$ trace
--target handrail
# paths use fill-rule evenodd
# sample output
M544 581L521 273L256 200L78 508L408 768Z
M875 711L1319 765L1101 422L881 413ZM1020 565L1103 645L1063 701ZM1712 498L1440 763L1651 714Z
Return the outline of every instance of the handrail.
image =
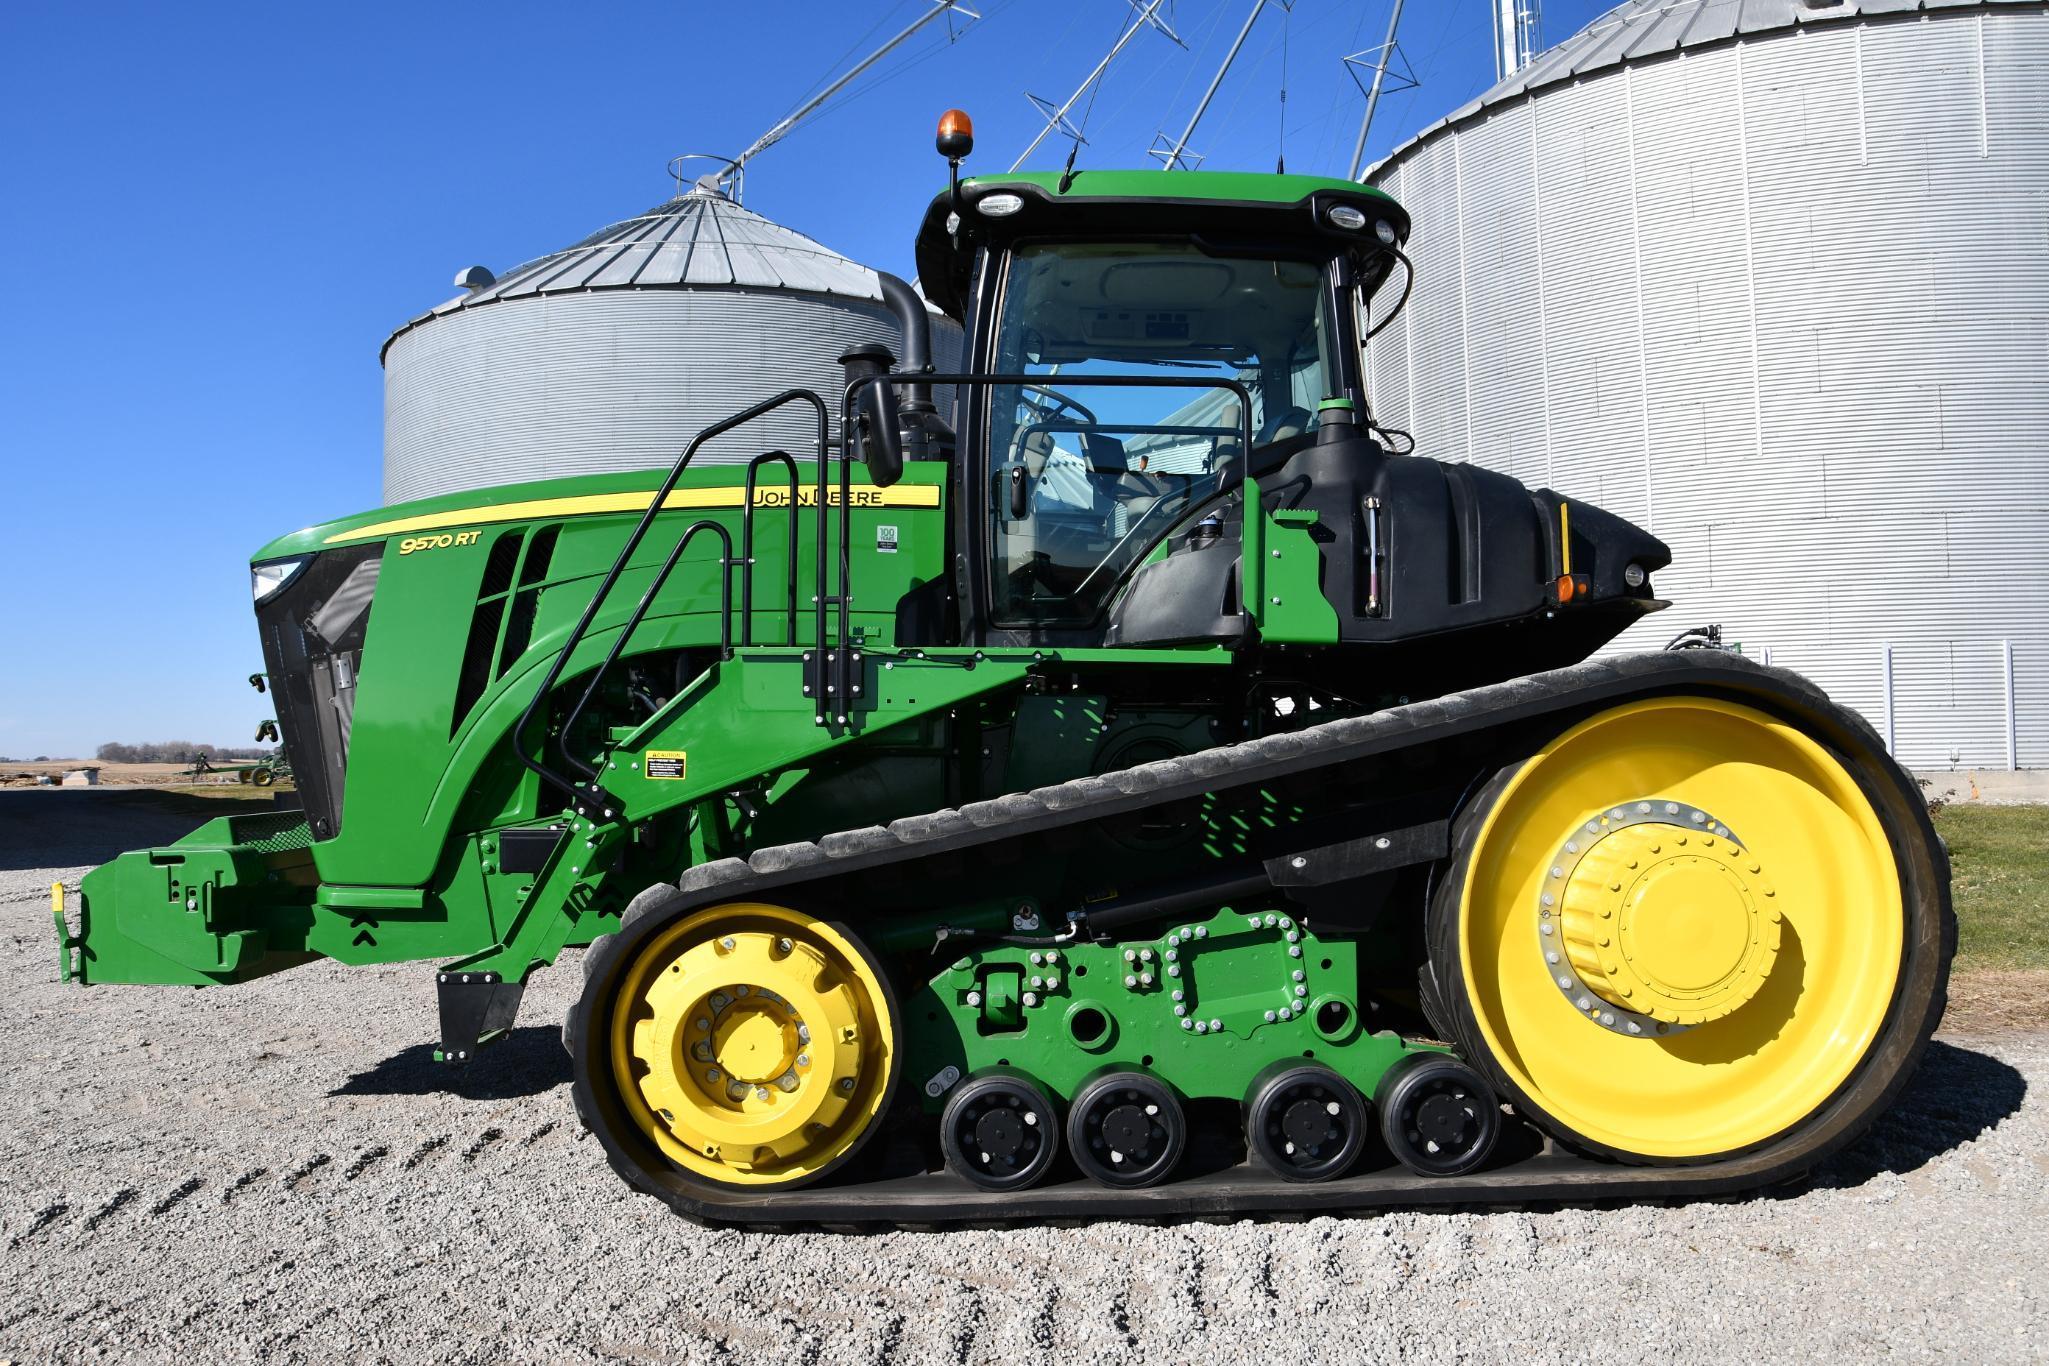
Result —
M797 580L799 560L798 534L799 476L795 462L786 451L776 450L757 455L747 466L742 523L742 581L741 644L751 645L753 598L754 540L754 519L756 508L756 482L761 466L771 462L780 462L787 472L788 501L787 556L787 615L786 645L795 646L797 642Z
M707 441L794 402L809 402L816 414L815 442L822 488L829 444L826 401L809 389L793 388L760 402L698 432L677 459L562 646L515 727L513 749L523 764L546 782L568 794L579 811L590 816L604 811L602 794L587 792L575 781L555 771L544 762L546 739L541 740L541 755L527 755L523 735L559 681L575 648L582 640L693 457ZM589 700L618 651L616 646L606 664L595 673L583 700ZM599 771L568 754L564 727L564 757L593 780Z
M577 810L588 816L610 815L603 795L553 770L545 762L545 736L536 755L526 753L523 736L563 675L568 663L697 451L709 440L794 402L810 403L816 416L816 531L814 615L815 679L816 725L845 724L851 711L851 470L857 437L853 409L858 382L849 382L841 396L841 444L838 477L837 592L829 592L827 553L830 526L829 413L824 399L809 389L790 389L701 430L679 456L551 664L514 729L514 749L521 762L544 781L568 794ZM569 713L562 728L564 759L591 783L601 770L568 752L567 735L592 700L691 538L707 527L721 537L721 652L730 658L732 543L723 526L703 519L686 529ZM1242 450L1249 454L1253 443L1251 392L1240 382L1220 377L1061 375L1060 388L1095 387L1225 389L1238 397ZM796 567L797 466L786 452L768 452L749 464L742 523L744 557L742 585L743 643L751 643L751 524L759 465L781 458L791 475L791 566ZM887 382L982 388L1010 385L1044 385L1047 375L941 373L919 369L882 376ZM788 637L795 644L795 573L790 573ZM828 608L836 608L836 647L828 654ZM1225 488L1242 476L1242 457L1232 478L1220 481Z

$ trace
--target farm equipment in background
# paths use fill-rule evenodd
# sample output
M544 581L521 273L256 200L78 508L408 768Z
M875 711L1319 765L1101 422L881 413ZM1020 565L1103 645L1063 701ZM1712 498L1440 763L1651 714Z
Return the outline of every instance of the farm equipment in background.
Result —
M290 781L293 775L288 749L283 745L277 723L274 718L261 722L254 736L258 743L271 743L278 746L271 754L240 771L238 776L242 782L260 787L271 787L281 780ZM261 676L252 674L252 679Z
M250 771L253 765L232 761L217 765L205 751L185 756L186 767L178 772L177 776L195 783L203 780L223 782L230 776L245 784L250 781Z
M787 392L706 429L667 471L559 479L384 508L284 536L253 559L256 619L305 810L219 818L174 846L126 854L85 877L75 931L59 916L67 973L81 982L237 983L323 956L354 965L434 960L443 1057L460 1063L509 1029L528 978L571 945L591 944L566 1032L577 1112L625 1180L693 1216L737 1223L883 1224L1679 1195L1746 1188L1799 1173L1862 1130L1903 1086L1941 1013L1954 932L1947 861L1915 789L1866 724L1797 677L1712 649L1588 659L1648 611L1667 547L1598 507L1477 468L1410 455L1372 420L1362 375L1373 293L1407 262L1408 218L1387 195L1341 179L1180 171L958 177L926 210L916 254L926 296L969 330L959 374L931 365L924 300L883 275L904 353L852 352L842 393ZM744 468L692 465L704 441L788 408L810 415L810 449L765 451ZM949 114L939 144L956 166L970 137Z
M195 781L206 779L222 781L232 775L240 784L269 787L292 778L292 767L276 721L273 717L260 722L253 739L259 744L268 743L278 746L275 750L252 761L236 760L217 765L205 751L183 756L187 766L178 776ZM248 682L260 693L265 692L265 674L249 674Z

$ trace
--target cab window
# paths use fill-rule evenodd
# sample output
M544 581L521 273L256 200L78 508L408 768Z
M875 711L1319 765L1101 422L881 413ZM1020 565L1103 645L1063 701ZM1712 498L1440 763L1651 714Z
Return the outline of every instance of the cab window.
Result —
M1208 254L1187 243L1043 243L1020 244L1007 260L993 361L998 372L1034 375L1033 382L990 390L988 487L993 621L999 625L1087 625L1097 618L1124 577L1188 512L1239 480L1245 460L1241 400L1231 389L1203 386L1205 380L1233 380L1248 393L1254 447L1286 439L1308 429L1317 400L1338 392L1336 350L1321 262ZM1178 387L1073 382L1092 377L1173 377Z

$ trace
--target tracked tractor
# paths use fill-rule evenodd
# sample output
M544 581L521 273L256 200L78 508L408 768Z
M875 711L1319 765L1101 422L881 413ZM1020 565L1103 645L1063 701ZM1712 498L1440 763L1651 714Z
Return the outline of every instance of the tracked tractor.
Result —
M1409 219L1390 197L1347 180L1174 170L958 177L966 121L949 115L939 140L957 173L926 211L915 244L924 295L882 276L902 344L848 354L840 390L783 392L706 429L665 469L525 484L382 508L283 536L253 557L255 616L304 810L231 816L93 871L58 920L65 974L82 983L236 984L321 957L353 965L415 962L438 1003L441 1057L459 1066L508 1031L529 978L578 945L583 987L565 1025L575 1111L621 1178L693 1217L739 1224L875 1225L1707 1194L1784 1180L1854 1137L1899 1093L1940 1015L1954 936L1947 861L1914 786L1864 722L1794 675L1715 649L1602 653L1659 601L1660 540L1588 503L1423 453L1376 422L1363 375L1368 334L1407 290ZM811 440L728 467L694 462L705 442L790 410ZM933 366L926 300L967 329L958 371Z

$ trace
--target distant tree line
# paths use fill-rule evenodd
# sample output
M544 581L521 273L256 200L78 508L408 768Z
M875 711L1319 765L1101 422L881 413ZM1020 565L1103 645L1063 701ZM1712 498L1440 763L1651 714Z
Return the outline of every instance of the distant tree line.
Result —
M212 760L252 760L266 757L273 752L270 747L244 745L216 746L203 745L186 739L141 744L109 743L99 745L95 758L104 763L186 763L203 753Z

